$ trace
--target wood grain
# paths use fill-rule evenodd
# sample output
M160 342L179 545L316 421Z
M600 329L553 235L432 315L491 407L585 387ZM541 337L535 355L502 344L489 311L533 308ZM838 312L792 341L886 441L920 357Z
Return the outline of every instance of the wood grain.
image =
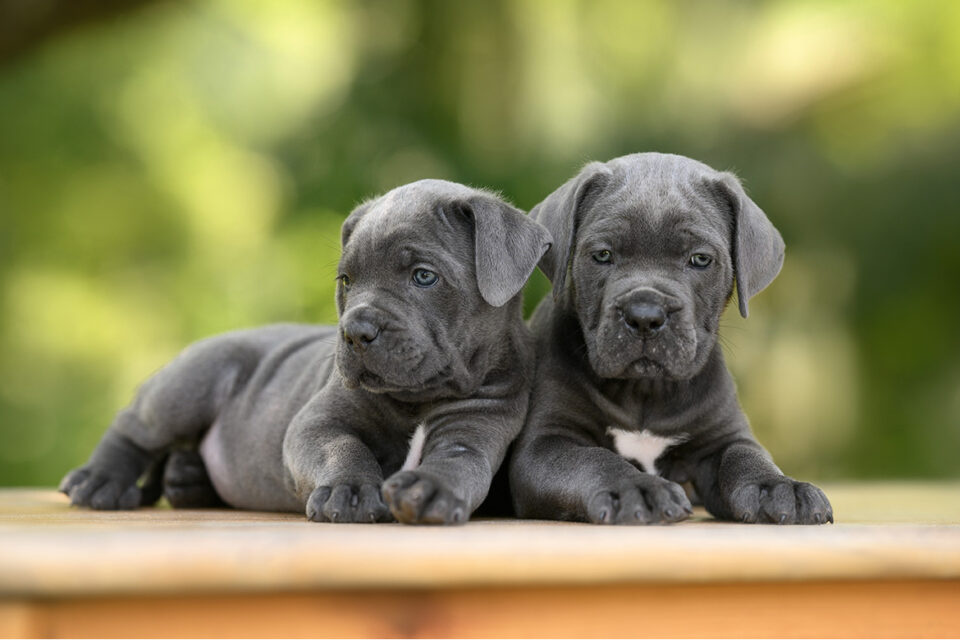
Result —
M65 498L48 490L0 490L0 637L266 637L507 637L644 637L960 636L960 483L930 484L839 485L825 487L836 509L838 524L818 527L741 525L715 522L700 510L692 521L671 526L620 528L568 523L485 519L452 528L307 523L301 516L228 510L188 511L155 508L126 512L97 512L69 507Z
M693 521L672 526L620 528L568 523L503 520L476 521L454 528L309 523L296 514L266 514L230 510L200 511L145 509L132 512L96 512L68 507L64 498L50 492L0 491L0 595L179 593L346 588L635 583L684 583L845 579L960 579L960 524L857 523L855 507L848 511L853 523L845 523L843 510L838 509L838 524L818 527L741 525L715 522L701 512ZM941 508L960 494L954 485L920 490L926 496L936 495Z
M421 638L440 637L731 637L955 637L960 635L960 586L949 582L816 582L785 584L735 584L476 589L334 592L294 594L176 597L122 597L41 602L23 605L17 635L23 637L403 637Z

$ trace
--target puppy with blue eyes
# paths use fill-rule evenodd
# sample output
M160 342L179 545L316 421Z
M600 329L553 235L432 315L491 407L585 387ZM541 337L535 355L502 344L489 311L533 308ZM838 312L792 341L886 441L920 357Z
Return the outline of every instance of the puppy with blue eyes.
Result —
M683 485L689 482L710 513L719 518L747 522L818 524L833 521L831 505L818 487L786 477L752 435L716 339L720 318L736 287L740 314L747 316L749 299L770 284L782 266L785 244L762 210L747 196L736 177L682 156L642 153L590 164L531 211L530 216L550 230L555 243L539 265L553 282L553 296L541 302L531 321L537 344L537 372L528 417L509 467L514 503L520 516L620 524L674 522L693 513Z
M339 326L277 325L225 334L194 343L143 385L130 406L121 411L85 465L67 475L60 487L74 503L98 509L130 509L159 497L141 482L151 465L163 466L163 491L175 507L206 506L219 502L244 509L302 511L313 521L356 522L455 523L464 522L486 496L493 476L524 420L532 374L532 341L521 319L521 288L551 243L546 229L492 194L445 181L427 180L400 187L355 209L343 224L337 295Z

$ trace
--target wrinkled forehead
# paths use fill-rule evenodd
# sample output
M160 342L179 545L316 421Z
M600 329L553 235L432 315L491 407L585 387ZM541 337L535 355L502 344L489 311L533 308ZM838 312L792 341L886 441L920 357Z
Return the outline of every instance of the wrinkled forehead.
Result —
M451 208L451 198L445 195L409 189L395 189L374 202L366 214L358 221L344 254L360 251L385 256L389 252L409 251L413 247L459 255L469 252L471 246L468 229L459 224Z
M731 218L729 213L709 188L702 175L679 171L670 171L668 167L657 166L645 171L617 175L592 203L581 224L581 233L589 235L610 235L630 238L652 234L660 236L680 234L698 236L705 240L724 246L729 246Z

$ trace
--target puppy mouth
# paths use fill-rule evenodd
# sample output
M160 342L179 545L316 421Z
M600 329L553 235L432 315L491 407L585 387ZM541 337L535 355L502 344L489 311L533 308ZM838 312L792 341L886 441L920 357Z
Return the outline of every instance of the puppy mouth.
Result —
M348 380L368 391L376 393L385 393L405 391L423 386L419 381L412 377L402 382L387 373L379 373L370 368L366 363L360 362L356 368L350 367L350 372L345 372ZM414 366L409 368L413 372L418 367Z
M602 363L598 363L594 367L598 374L605 378L632 379L672 379L674 376L669 368L664 363L645 355L625 362L615 362L609 359Z
M426 391L442 383L442 372L427 376L423 370L426 365L427 358L424 354L412 361L386 362L378 358L373 361L361 355L351 355L341 359L338 367L344 380L348 387L360 387L367 391L380 394L397 393L405 393L413 391Z
M630 377L645 378L656 378L669 377L667 370L662 363L645 356L635 360L626 367L623 373Z
M603 378L682 380L692 376L698 349L697 340L683 327L667 328L658 334L646 337L639 336L624 329L620 325L609 323L601 326L588 343L592 367Z
M393 394L403 394L419 388L415 385L407 385L403 386L388 382L382 377L369 371L363 371L357 379L358 386L366 391L380 395Z
M389 386L382 377L368 370L365 370L360 373L357 379L360 386L369 391L380 391L385 389Z
M381 376L369 371L363 371L357 378L357 386L368 392L388 396L401 402L425 402L434 400L438 398L448 396L450 392L448 381L448 377L445 372L441 372L421 382L414 384L399 385L386 380Z

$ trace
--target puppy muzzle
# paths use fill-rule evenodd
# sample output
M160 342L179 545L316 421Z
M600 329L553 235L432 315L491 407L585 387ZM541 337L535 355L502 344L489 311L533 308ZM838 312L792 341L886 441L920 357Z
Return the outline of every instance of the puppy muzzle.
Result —
M678 297L651 287L635 287L624 291L610 300L596 333L594 369L606 377L647 378L668 378L683 377L696 351L696 340L686 308Z
M418 338L409 328L398 322L395 315L371 305L363 304L345 311L340 320L340 337L337 352L337 365L348 388L361 386L373 392L395 391L423 385L431 376L435 375L438 364L430 355L434 350L422 337Z

